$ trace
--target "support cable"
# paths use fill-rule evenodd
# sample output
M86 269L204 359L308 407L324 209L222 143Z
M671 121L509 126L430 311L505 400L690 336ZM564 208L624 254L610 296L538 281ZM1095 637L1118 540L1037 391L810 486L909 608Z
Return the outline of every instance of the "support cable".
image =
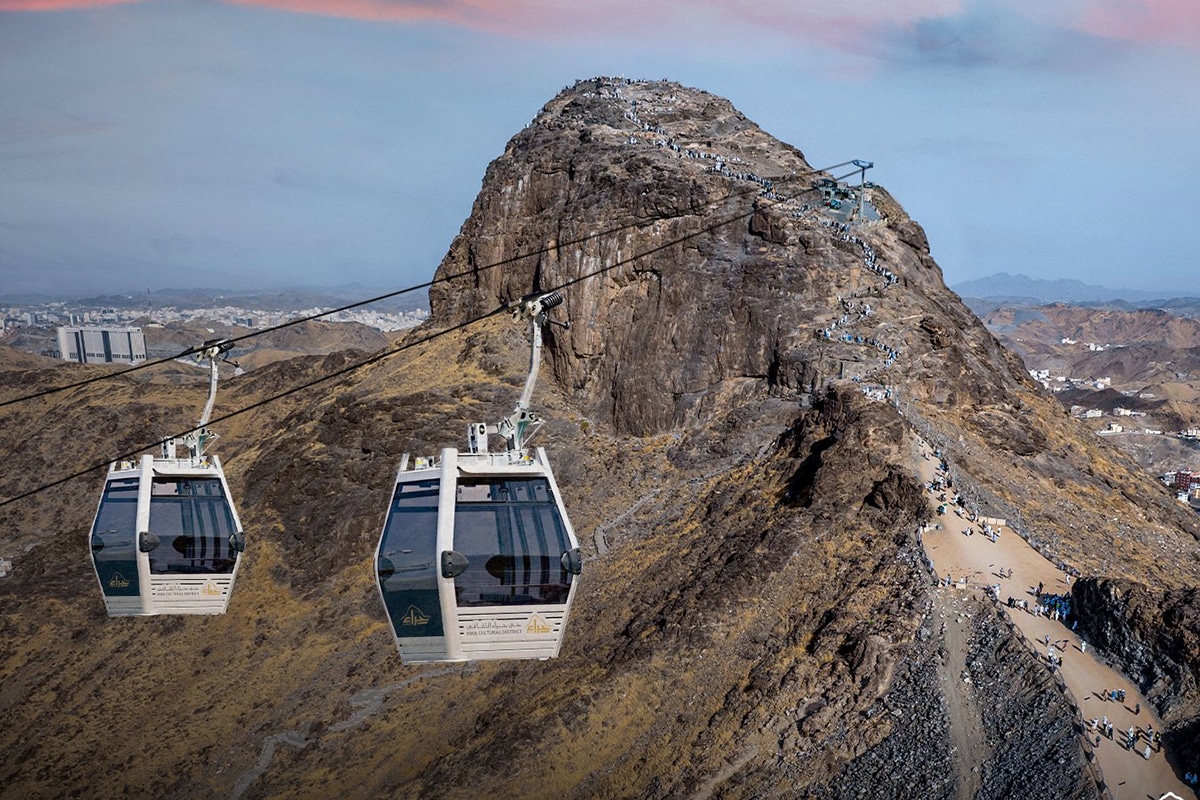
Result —
M517 262L523 259L544 255L555 250L580 244L629 229L679 217L663 216L647 219L635 220L575 239L519 254L488 264L425 282L325 311L293 319L277 325L226 339L235 344L241 341L271 333L296 325L396 297L438 284ZM94 376L61 386L50 388L19 397L0 401L0 408L64 391L123 376L143 369L168 363L200 352L203 346L194 346L186 349L175 355L141 363L120 371ZM728 200L759 193L761 188L732 193L701 204L699 208ZM821 170L813 170L808 174L814 174Z
M333 379L343 376L454 332L462 330L499 314L510 312L510 304L505 303L483 314L375 354L363 360L323 376L275 394L212 420L212 424L223 422ZM741 211L671 240L555 286L540 291L556 292L627 265L733 223L753 216L759 210L756 203L749 211ZM0 507L19 501L106 467L112 462L130 459L146 450L161 446L172 439L184 436L185 431L88 466L59 479L6 499L0 500ZM759 198L774 206L795 200L804 195L817 191L817 187L809 187L783 199ZM497 266L528 256L517 256L489 266ZM461 277L472 274L476 269L453 276ZM727 200L741 195L732 194L720 199ZM611 229L606 233L621 231L622 227ZM597 234L578 241L584 241L603 234ZM541 253L556 248L544 248ZM822 173L828 170L813 170Z

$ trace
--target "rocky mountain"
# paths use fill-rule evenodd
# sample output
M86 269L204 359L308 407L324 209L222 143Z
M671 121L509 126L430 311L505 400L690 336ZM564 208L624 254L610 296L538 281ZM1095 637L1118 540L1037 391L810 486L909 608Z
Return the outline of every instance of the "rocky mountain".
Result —
M955 797L970 773L983 797L1012 797L1031 784L1050 797L1099 797L1064 699L1007 629L981 607L955 644L938 616L916 528L929 514L916 469L916 436L944 451L959 489L980 510L1018 520L1026 537L1080 574L1171 593L1171 608L1195 609L1200 526L1136 465L1065 414L945 285L922 229L882 187L870 193L881 220L865 223L821 203L820 171L718 97L673 83L596 79L576 83L551 100L490 166L472 211L436 273L429 323L406 335L389 358L354 350L276 361L225 383L217 411L247 408L289 387L366 364L223 422L219 447L251 541L228 614L214 618L106 619L87 556L87 534L100 486L97 472L0 507L0 547L14 554L14 573L2 580L4 653L0 658L0 785L15 798L107 794L164 797ZM466 424L507 414L523 383L529 348L522 329L495 312L527 292L561 289L570 329L550 326L535 407L549 421L542 436L587 557L562 655L553 661L401 666L375 590L372 559L399 455L461 444ZM0 497L13 497L189 422L204 399L165 389L152 370L0 410L5 462ZM1147 627L1123 605L1111 603L1112 658L1161 651L1182 666L1153 676L1174 751L1196 753L1196 652L1185 650L1196 615L1173 613ZM94 368L18 361L0 371L0 401L73 380ZM945 652L961 644L973 668L1000 676L965 701L947 691ZM971 764L948 733L956 703L969 702L985 727ZM1122 559L1107 553L1113 529L1121 528Z
M1200 347L1200 320L1159 309L1124 310L1095 308L1058 303L1044 306L1007 306L995 309L981 317L989 329L1006 337L1016 348L1027 342L1029 347L1045 347L1061 345L1064 338L1077 342L1123 347L1148 344L1180 349Z

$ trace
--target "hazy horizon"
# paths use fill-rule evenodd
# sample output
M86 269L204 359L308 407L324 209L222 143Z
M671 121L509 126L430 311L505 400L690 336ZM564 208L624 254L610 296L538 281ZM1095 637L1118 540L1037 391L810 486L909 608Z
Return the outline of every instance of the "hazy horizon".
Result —
M406 290L407 286L398 287L366 284L361 282L330 283L326 284L289 285L280 283L241 288L205 286L166 286L159 288L149 288L99 291L95 292L56 290L41 292L12 292L0 291L0 303L26 298L49 302L66 302L104 297L127 297L152 296L175 293L184 294L212 294L215 300L225 296L243 296L253 294L320 294L325 293L349 299L367 299L371 296ZM990 275L963 281L947 282L948 288L959 293L967 284L982 283L1006 276L1031 282L1049 285L1064 281L1076 283L1082 288L1126 295L1123 299L1132 301L1158 299L1200 298L1200 291L1195 292L1159 287L1143 288L1124 286L1108 286L1074 279L1038 278L1019 273L995 273ZM408 300L415 303L418 297L426 306L428 302L428 288L421 286L403 294L411 294Z

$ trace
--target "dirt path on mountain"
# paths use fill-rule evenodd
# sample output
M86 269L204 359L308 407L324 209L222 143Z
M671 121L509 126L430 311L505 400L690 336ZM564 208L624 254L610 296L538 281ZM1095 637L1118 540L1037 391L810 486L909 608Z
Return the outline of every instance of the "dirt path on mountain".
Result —
M947 602L947 598L939 592L935 594L935 606L944 634L946 656L941 665L940 678L947 703L951 741L956 753L954 760L957 772L958 798L974 798L980 787L981 779L979 767L990 759L991 751L987 745L979 709L968 682L964 680L967 670L966 660L971 638L971 622Z
M1156 799L1171 791L1181 798L1198 797L1169 764L1166 752L1152 749L1148 760L1144 757L1150 731L1163 731L1161 722L1130 680L1103 662L1063 623L1033 613L1039 585L1049 595L1069 595L1071 578L1037 552L1012 530L1004 526L995 542L983 534L979 523L970 523L950 501L943 515L936 515L936 506L941 505L941 492L929 492L930 503L935 507L934 526L923 532L923 545L938 575L952 577L951 588L984 596L989 586L997 588L1001 609L1007 614L1041 663L1048 664L1048 655L1063 659L1057 672L1065 689L1080 707L1089 749L1094 750L1105 782L1115 800ZM968 711L952 712L952 732L966 759L972 747L971 735L957 733L957 726L976 724ZM921 479L928 484L939 474L939 460L923 445L917 461ZM1115 727L1112 740L1102 735L1098 746L1091 721L1105 718ZM1105 700L1108 689L1125 690L1125 703ZM1008 597L1028 602L1029 611L1007 607ZM963 642L951 639L955 626L947 624L947 650ZM1126 747L1127 732L1132 728L1137 742L1133 748ZM948 653L947 665L965 657ZM952 705L964 700L947 692ZM945 494L952 501L953 489Z

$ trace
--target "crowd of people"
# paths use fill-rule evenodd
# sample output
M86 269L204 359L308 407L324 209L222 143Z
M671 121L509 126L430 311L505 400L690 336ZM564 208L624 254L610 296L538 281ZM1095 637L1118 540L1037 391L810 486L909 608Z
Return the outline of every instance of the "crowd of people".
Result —
M867 320L876 311L867 300L858 301L855 294L848 298L839 295L838 299L842 312L837 319L816 331L818 337L827 341L835 341L872 347L885 355L884 368L892 367L902 351L883 342L873 335L858 334L847 331L838 334L839 330ZM850 234L848 225L822 219L821 224L828 227L835 227L839 232L839 238L844 241L849 241L859 244L863 252L864 265L869 270L885 278L884 290L895 284L897 279L894 273L879 266L875 251L868 243Z
M683 145L674 140L663 125L643 119L642 114L645 104L635 99L628 99L628 106L622 113L623 118L637 126L640 130L627 136L629 145L648 144L670 151L682 158L713 162L708 171L731 179L755 183L761 187L758 196L782 203L792 203L798 198L779 193L771 179L737 166L743 162L738 156L730 157L700 149L692 145ZM576 87L582 82L594 83L598 89L583 91L584 98L598 97L625 102L624 87L648 82L642 80L597 77L576 82ZM899 280L894 274L878 265L874 250L862 242L868 268L885 278L889 285ZM821 220L826 224L838 225L844 241L860 241L849 235L850 224ZM815 209L811 203L804 203L791 210L792 216L800 218ZM669 111L670 109L651 107L651 113ZM672 94L664 99L670 105L676 101Z
M1118 736L1115 723L1109 716L1138 718L1142 711L1140 701L1126 707L1126 689L1114 688L1096 692L1095 697L1105 703L1120 704L1121 708L1112 708L1109 713L1088 719L1085 734L1089 742L1099 749L1103 738L1119 744L1121 748L1148 761L1163 750L1163 734L1150 722L1132 725ZM1046 585L1040 582L1035 586L1029 586L1029 598L1008 596L1005 604L1012 609L1020 608L1030 613L1074 628L1077 624L1070 594L1047 591ZM1043 648L1045 661L1052 671L1061 669L1064 656L1074 639L1064 631L1062 638L1055 638L1056 627L1045 633L1044 623L1034 645L1040 656ZM940 461L933 478L924 487L943 502L961 499L952 489L949 467L941 452L934 455ZM987 593L998 602L1003 602L1000 598L1001 585L997 582L986 586ZM1184 783L1190 786L1200 785L1200 775L1190 771L1183 775ZM1088 654L1087 642L1080 638L1077 645L1081 655ZM1000 566L997 575L1011 579L1012 573ZM950 575L938 583L946 586L955 584ZM956 583L961 587L967 583L964 578ZM974 513L969 518L974 522Z
M1125 733L1122 742L1125 749L1140 753L1144 759L1149 760L1153 754L1162 750L1162 739L1161 732L1154 729L1152 725L1147 724L1144 728L1131 725ZM1094 744L1099 747L1103 737L1116 742L1114 726L1106 714L1099 718L1092 717L1089 721L1089 727L1095 734ZM1196 784L1185 775L1185 781L1192 785Z
M895 285L899 280L898 276L890 270L882 266L879 262L877 254L873 247L868 243L851 233L851 226L847 223L826 219L821 219L820 224L834 229L840 241L858 244L863 252L864 265L867 269L885 280L885 288Z
M741 164L741 159L737 157L730 158L693 147L681 145L671 138L667 130L661 125L645 121L640 117L638 100L629 100L629 108L623 112L623 117L638 126L642 133L652 134L654 138L642 139L635 135L629 136L629 144L634 145L646 141L656 147L666 149L683 158L715 162L707 170L719 174L731 179L752 182L763 188L759 195L777 201L786 201L790 199L777 193L773 181L752 171L733 168L729 164ZM601 90L600 97L608 96L618 100L623 99L620 85L610 87L610 94ZM626 85L642 82L626 80ZM585 92L585 97L593 95L589 92ZM667 100L674 101L673 95Z

